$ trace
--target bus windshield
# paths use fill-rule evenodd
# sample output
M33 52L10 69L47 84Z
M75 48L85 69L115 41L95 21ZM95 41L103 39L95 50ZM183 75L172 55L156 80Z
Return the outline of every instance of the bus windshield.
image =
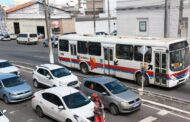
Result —
M170 52L170 67L171 71L179 71L184 69L188 67L189 65L189 47L185 47L187 48L180 49L173 51Z

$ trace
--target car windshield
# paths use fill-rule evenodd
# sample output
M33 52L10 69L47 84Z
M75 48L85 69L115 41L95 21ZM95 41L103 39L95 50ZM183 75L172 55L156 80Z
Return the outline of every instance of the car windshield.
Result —
M3 79L2 82L5 88L6 87L12 87L22 84L24 84L24 80L20 79L22 78L16 77L11 77L13 78Z
M0 64L0 68L2 68L12 66L8 61L4 62L1 62Z
M37 37L37 34L30 34L30 37Z
M124 92L127 90L127 87L118 81L116 80L111 82L105 84L105 85L110 92L111 90L111 93L116 94Z
M81 107L90 103L90 101L86 96L79 92L77 92L72 94L71 94L63 97L63 99L68 108L72 109Z
M66 76L71 75L70 71L68 69L64 68L59 68L57 69L51 70L51 72L53 75L53 76L58 78Z

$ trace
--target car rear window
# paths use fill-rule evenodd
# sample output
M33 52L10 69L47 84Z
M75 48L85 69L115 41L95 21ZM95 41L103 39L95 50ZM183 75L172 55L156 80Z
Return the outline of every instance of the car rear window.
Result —
M27 38L27 34L19 34L19 37L23 37Z
M30 37L37 37L37 34L30 34Z

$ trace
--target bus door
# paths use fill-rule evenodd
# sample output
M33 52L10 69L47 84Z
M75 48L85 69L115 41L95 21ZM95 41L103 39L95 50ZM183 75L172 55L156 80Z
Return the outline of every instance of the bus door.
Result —
M167 78L166 73L167 75L167 68L166 70L167 66L167 54L163 52L155 52L154 55L154 59L155 59L154 63L155 67L154 69L155 75L155 79L154 81L155 85L164 86L168 85L166 83Z
M77 68L78 65L76 64L78 64L77 59L77 53L76 48L76 44L70 44L70 47L71 51L70 49L71 57L70 61L71 63L71 67L73 68Z
M114 56L113 58L114 48L112 47L103 47L104 53L104 74L111 75L115 75L115 71L113 67L114 65L114 58L113 60Z

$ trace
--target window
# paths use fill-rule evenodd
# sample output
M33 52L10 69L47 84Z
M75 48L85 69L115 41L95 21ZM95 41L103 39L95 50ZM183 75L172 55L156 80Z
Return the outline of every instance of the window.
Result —
M22 37L27 38L28 36L28 34L19 34L19 37Z
M86 87L93 90L95 86L96 85L92 82L88 81L86 81L84 85Z
M59 40L59 47L60 51L64 51L68 52L69 50L69 41L67 40Z
M145 21L139 21L139 32L146 32L147 30L147 22Z
M59 97L53 94L52 93L52 97L53 97L51 101L52 101L52 103L58 106L63 106L63 104Z
M88 50L90 55L101 56L101 44L96 42L89 42L88 45L88 49L90 50Z
M30 37L37 37L37 34L30 34Z
M150 47L146 47L147 51L145 54L145 62L150 63L152 58L152 48Z
M105 88L99 84L96 83L94 89L96 91L100 93L106 92Z
M39 68L37 72L42 75L44 75L44 70L40 68Z
M48 93L43 93L42 95L43 99L47 100L47 101L51 102L52 94Z
M133 46L131 45L127 45L117 44L116 47L116 58L120 59L124 59L131 60L133 59Z
M137 61L143 61L143 56L140 52L140 48L142 48L142 46L134 46L134 59Z
M89 53L87 51L87 42L83 41L78 41L78 53L85 54Z

